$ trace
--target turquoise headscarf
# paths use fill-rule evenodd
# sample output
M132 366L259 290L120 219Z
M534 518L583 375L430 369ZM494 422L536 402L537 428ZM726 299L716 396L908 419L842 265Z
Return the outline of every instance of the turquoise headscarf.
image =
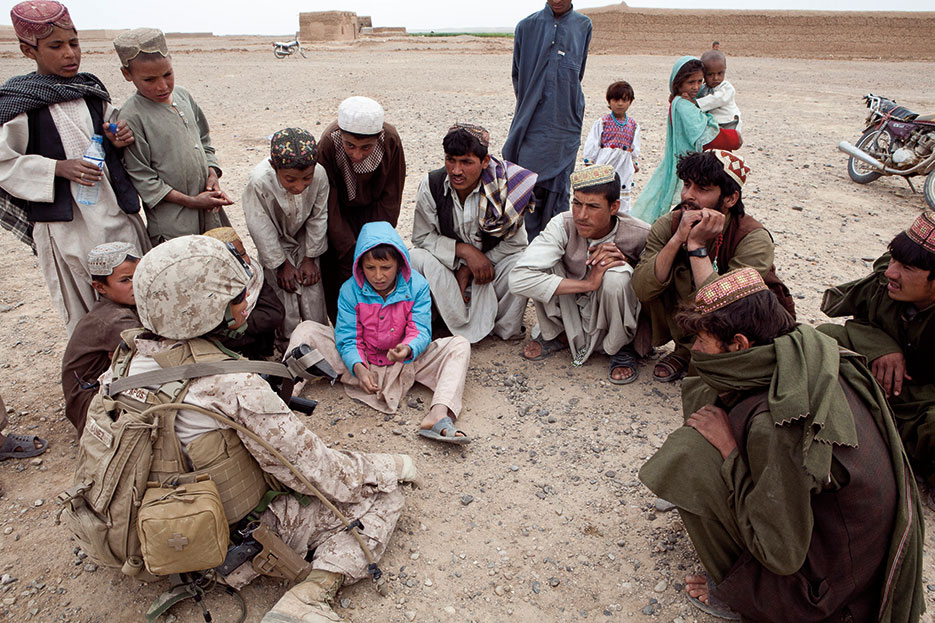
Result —
M676 173L678 157L692 151L700 151L702 146L712 141L718 134L720 129L717 123L711 115L702 111L693 103L677 95L670 104L668 119L665 151L662 162L658 165L647 185L636 200L631 215L651 224L660 216L670 210L672 206L679 202L682 184ZM671 93L675 77L684 64L698 58L691 56L683 56L674 64L669 81L669 92Z

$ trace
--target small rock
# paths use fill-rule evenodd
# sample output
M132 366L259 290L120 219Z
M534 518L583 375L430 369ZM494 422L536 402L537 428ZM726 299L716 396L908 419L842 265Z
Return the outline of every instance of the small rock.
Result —
M345 597L340 600L340 604L342 608L347 609L350 605L350 599Z
M407 611L405 615L407 620L411 622L415 620L416 616L416 612L409 610L411 611Z
M403 431L404 432L400 427L399 429L398 427L391 430L392 434L397 435L403 435Z
M90 562L85 564L83 568L87 572L88 572L92 573L97 571L98 567L95 563L90 563Z
M654 614L655 610L654 606L652 605L647 605L642 608L641 611L643 614L650 615Z
M504 595L505 591L504 587L501 585L497 585L494 590L494 591L497 596L501 596Z
M42 465L42 461L43 462L41 458L33 458L30 462L30 464L34 466L38 466Z
M927 584L927 590L931 591L935 591L935 584Z
M556 423L557 421L557 420L556 416L552 415L550 415L547 420L550 423Z
M444 609L445 613L451 616L452 616L457 613L456 612L455 608L451 606L446 606Z
M558 578L552 577L548 580L550 586L554 588L560 585L560 581Z
M656 498L654 505L656 510L660 512L668 512L676 508L674 504L665 500L661 498Z
M413 560L418 560L420 556L420 554L418 553L413 553L410 555L410 559Z
M665 591L668 585L666 580L664 579L662 580L661 580L655 585L654 590L657 593L661 593Z
M533 592L536 594L540 594L540 586L538 581L532 581L531 587Z
M511 465L509 470L515 472L519 470L519 466L515 465Z
M424 583L426 587L430 587L433 586L433 581L430 579L432 578L426 578L425 582Z
M2 600L2 603L5 605L10 606L14 605L16 601L16 597L7 597Z
M44 500L40 499L36 499L34 502L34 506L37 507L43 506Z
M4 535L8 535L12 533L13 532L13 528L11 526L7 526L9 527L4 528L3 533Z
M12 576L9 574L3 574L0 578L0 585L7 585L17 581L17 578Z
M460 500L462 505L466 506L472 503L474 499L475 498L471 495L463 495Z
M604 475L608 478L613 478L616 476L616 472L612 470L607 470Z

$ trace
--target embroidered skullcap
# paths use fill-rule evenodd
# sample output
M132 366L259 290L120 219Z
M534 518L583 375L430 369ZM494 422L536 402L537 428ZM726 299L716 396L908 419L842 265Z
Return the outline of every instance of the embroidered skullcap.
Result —
M484 148L489 147L489 132L481 126L468 123L457 123L450 127L448 131L449 134L457 130L464 130L476 139Z
M28 0L15 5L10 11L11 19L17 38L24 43L36 47L39 40L49 36L52 32L53 28L57 26L63 29L75 29L66 6L54 0Z
M133 244L126 242L112 242L99 245L93 248L89 253L88 258L88 269L91 276L108 276L112 274L114 269L125 261L128 256L137 259L141 257L141 254Z
M384 110L381 105L372 99L360 96L351 96L340 103L338 110L338 125L341 130L362 135L377 135L383 130L384 116Z
M274 169L295 169L304 170L316 163L317 144L314 137L306 130L299 128L285 128L272 135L270 149L272 165Z
M906 233L911 240L920 246L926 251L930 253L935 253L935 212L929 211L925 211L917 217Z
M249 278L245 270L223 242L202 235L188 235L169 240L157 246L141 259L134 275L133 286L138 313L143 326L158 335L172 339L189 339L209 333L223 321L231 301L247 288Z
M165 37L161 30L153 28L137 28L121 34L115 38L113 44L123 67L128 67L130 62L141 53L157 53L164 57L168 56L168 49Z
M768 290L768 288L757 270L751 267L732 271L699 289L696 295L695 304L695 310L702 314L707 314L722 308L755 293Z
M578 190L589 187L605 184L615 181L616 177L615 169L610 165L603 164L586 167L573 172L570 177L570 180L573 190Z
M226 243L243 242L234 228L230 227L218 227L206 231L203 235L219 240L222 242Z
M751 169L744 161L741 157L727 150L712 149L706 151L713 154L720 161L726 173L742 187Z

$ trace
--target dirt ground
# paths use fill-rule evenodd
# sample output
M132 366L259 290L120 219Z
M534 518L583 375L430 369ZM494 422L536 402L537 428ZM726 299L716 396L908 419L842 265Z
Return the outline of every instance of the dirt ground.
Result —
M653 496L637 481L637 470L681 421L679 386L655 383L648 363L635 384L622 387L607 384L607 358L599 356L574 369L566 352L535 364L518 357L520 345L487 339L474 349L461 424L476 440L462 450L435 445L414 434L430 394L418 389L393 420L350 401L340 389L317 384L305 392L322 403L307 423L335 448L412 453L428 486L407 492L407 507L381 566L389 578L390 596L380 598L366 582L341 590L338 611L349 621L566 621L582 619L670 622L715 621L693 610L680 590L683 576L699 566L677 514L656 511ZM769 227L777 243L777 270L796 296L800 322L823 322L818 306L825 287L864 275L891 237L909 224L925 204L901 179L882 179L863 187L850 181L837 142L859 138L865 113L860 96L871 90L922 112L935 111L935 101L919 87L919 77L935 74L935 63L795 60L731 57L729 72L745 122L743 155L752 169L744 191L746 208ZM320 134L343 98L357 93L378 99L403 139L409 168L399 229L408 239L417 184L425 172L442 164L441 139L452 121L476 121L490 129L493 145L503 144L512 114L510 41L461 38L446 40L396 40L309 48L309 58L274 59L265 39L232 38L173 41L177 83L187 87L207 114L224 175L221 186L238 198L252 166L266 156L270 134L296 124ZM79 558L65 529L56 523L55 495L70 484L76 445L72 427L64 418L58 375L66 334L28 248L3 231L0 240L0 389L9 408L12 430L40 434L52 444L41 460L0 462L0 575L0 621L136 621L166 585L142 585ZM584 81L588 109L583 134L605 109L604 90L614 79L630 80L637 98L630 112L643 127L640 185L645 184L663 151L666 80L675 57L700 50L673 48L670 56L591 56ZM131 93L106 42L86 42L82 68L103 78L119 104ZM243 591L250 621L257 621L285 589L283 583L263 578ZM8 43L0 54L0 75L13 75L33 69ZM234 600L218 591L208 597L215 622L234 621ZM935 611L935 566L930 556L924 561L928 608ZM172 621L201 622L201 611L190 603L174 609ZM235 205L227 211L245 237L243 215ZM934 550L930 531L925 551Z

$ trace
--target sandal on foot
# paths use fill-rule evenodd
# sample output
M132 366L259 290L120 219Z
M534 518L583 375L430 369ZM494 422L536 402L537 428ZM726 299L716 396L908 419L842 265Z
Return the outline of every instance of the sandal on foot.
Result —
M30 458L40 455L46 451L48 447L48 441L33 435L23 435L10 433L7 437L2 447L0 447L0 460ZM40 442L40 448L35 446L36 441Z
M668 373L662 376L656 375L654 370L654 378L661 382L673 382L679 380L685 376L689 363L690 362L684 357L673 352L666 355L656 363L656 367L663 367Z
M695 597L688 596L689 602L695 607L705 613L720 619L735 621L741 621L741 616L730 608L727 604L712 595L713 584L708 576L707 585L708 583L708 604Z
M530 343L534 342L540 344L540 354L531 358L525 354L525 349L521 352L521 356L525 359L531 361L538 361L546 358L550 356L554 353L567 348L567 345L557 338L546 340L540 335L533 339Z
M448 415L440 420L430 429L419 429L418 434L424 437L438 441L460 445L470 443L471 439L461 431L458 430L451 418ZM458 435L459 432L463 434Z
M629 346L625 346L615 354L610 356L610 368L608 374L608 378L611 383L619 385L624 385L636 381L639 373L638 366L638 358L634 350ZM618 368L628 368L633 372L630 376L622 378L614 378L613 371Z

